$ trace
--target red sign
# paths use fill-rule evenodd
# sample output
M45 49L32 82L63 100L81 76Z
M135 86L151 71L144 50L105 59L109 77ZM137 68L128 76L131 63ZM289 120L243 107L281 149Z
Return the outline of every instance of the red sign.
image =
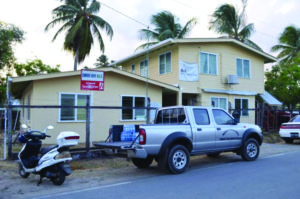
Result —
M92 70L81 70L81 90L87 90L100 91L104 91L104 71Z

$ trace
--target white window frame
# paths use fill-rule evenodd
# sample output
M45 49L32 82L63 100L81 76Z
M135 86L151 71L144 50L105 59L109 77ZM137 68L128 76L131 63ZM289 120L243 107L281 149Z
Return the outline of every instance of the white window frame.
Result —
M63 92L59 92L59 106L61 106L61 96L64 94L70 95L74 95L75 97L75 105L73 106L77 106L77 103L78 95L81 95L90 96L90 104L92 107L93 101L93 95L90 93L77 93ZM78 120L77 117L77 110L79 110L75 108L74 115L75 115L75 119L73 120L61 120L61 108L59 108L58 115L58 122L86 122L86 120ZM90 120L92 121L92 109L90 109L90 116L91 116Z
M226 107L225 108L218 106L213 106L216 108L220 108L228 111L228 98L226 97L215 96L211 96L210 99L210 104L212 107L212 100L213 98L217 98L218 100L218 104L220 104L220 100L221 98L226 100Z
M147 101L146 96L138 95L121 95L121 106L122 108L123 98L124 97L132 97L133 99L132 103L132 107L134 107L135 102L135 98L140 97L140 98L144 98L145 107L146 107L146 103ZM123 119L122 120L123 110L121 110L120 119L120 121L146 121L146 109L145 112L145 118L143 119L134 119L136 118L135 111L136 113L136 109L131 110L134 112L132 113L133 119Z
M199 73L203 75L203 74L206 75L218 75L218 54L209 52L201 51L199 53ZM208 61L208 73L202 73L201 70L201 53L207 54L208 57L211 53L211 55L215 55L216 57L216 74L210 74L210 73L209 69L210 71L209 64L209 59L207 59Z
M237 57L236 58L236 63L235 61L236 67L236 74L238 77L239 78L250 79L251 77L251 61L252 60L243 58ZM249 61L249 77L245 77L245 76L244 61L245 60ZM242 60L242 74L243 72L242 76L239 76L238 74L238 70L237 61L238 59Z
M146 59L145 59L141 61L140 62L139 64L140 76L147 77L149 73L149 61ZM142 74L141 65L142 61L143 62L147 63L146 67L147 66L146 74Z
M234 108L236 108L236 104L235 101L237 100L241 100L240 105L241 103L241 106L242 106L242 99L243 100L247 100L248 102L248 106L247 104L248 108L249 109L249 102L250 102L249 98L234 98ZM240 112L240 116L247 117L249 116L249 111L250 110L247 110L247 114L245 115L243 115L243 111L241 110ZM242 109L243 107L241 107L239 108Z
M158 65L158 69L159 75L163 75L165 74L172 73L172 53L173 52L169 51L158 55L158 61L159 59ZM164 71L166 72L162 73L160 72L161 60L160 61L161 57L160 59L161 56L165 56ZM170 70L168 73L167 71L166 56L169 52L170 54Z

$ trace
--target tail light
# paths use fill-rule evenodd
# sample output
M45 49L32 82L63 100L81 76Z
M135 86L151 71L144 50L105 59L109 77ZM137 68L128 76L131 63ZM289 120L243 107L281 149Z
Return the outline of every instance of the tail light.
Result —
M66 140L75 140L80 138L80 136L69 136L64 138Z
M300 129L300 125L296 124L292 124L294 125L281 125L280 129Z
M139 129L139 144L143 145L146 144L146 133L145 129Z

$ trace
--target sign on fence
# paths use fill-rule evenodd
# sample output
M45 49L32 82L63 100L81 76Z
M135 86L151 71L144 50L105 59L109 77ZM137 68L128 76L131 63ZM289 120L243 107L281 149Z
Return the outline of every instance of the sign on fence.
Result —
M81 70L81 90L87 90L100 91L104 91L104 71L92 70Z

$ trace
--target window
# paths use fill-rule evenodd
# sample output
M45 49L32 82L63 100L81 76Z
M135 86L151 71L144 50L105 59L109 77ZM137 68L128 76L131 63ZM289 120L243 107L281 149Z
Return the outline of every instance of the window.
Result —
M158 112L155 123L158 124L183 124L186 122L186 118L185 113L183 108L173 108L169 109L163 109Z
M122 112L122 117L121 115L122 120L145 120L146 118L146 110L144 109L132 109L132 107L145 107L146 105L146 99L145 97L127 96L122 96L122 107L126 107L130 109L123 109Z
M216 75L217 73L217 56L216 54L212 54L208 53L200 52L200 73L203 74L211 74Z
M227 110L227 100L226 98L216 97L211 97L211 104L214 108L215 107L221 108Z
M248 103L249 105L248 99L235 99L235 109L241 110L241 116L247 116L249 115L248 106L249 108Z
M144 60L140 62L140 75L146 77L148 76L148 61L146 60Z
M230 125L235 123L233 118L226 113L225 111L218 109L213 109L213 114L215 121L218 125Z
M193 109L193 111L195 119L197 125L209 125L210 123L208 114L207 110L203 109Z
M170 73L171 71L171 52L170 52L163 54L159 56L159 74L161 74Z
M132 64L131 67L131 73L135 73L135 64Z
M237 58L236 61L236 68L237 76L241 78L250 78L250 60L243 59Z
M85 121L86 117L86 110L84 109L66 108L62 108L60 109L59 120L62 121ZM84 94L67 94L61 93L60 96L60 105L63 106L86 106L87 98L90 95Z

